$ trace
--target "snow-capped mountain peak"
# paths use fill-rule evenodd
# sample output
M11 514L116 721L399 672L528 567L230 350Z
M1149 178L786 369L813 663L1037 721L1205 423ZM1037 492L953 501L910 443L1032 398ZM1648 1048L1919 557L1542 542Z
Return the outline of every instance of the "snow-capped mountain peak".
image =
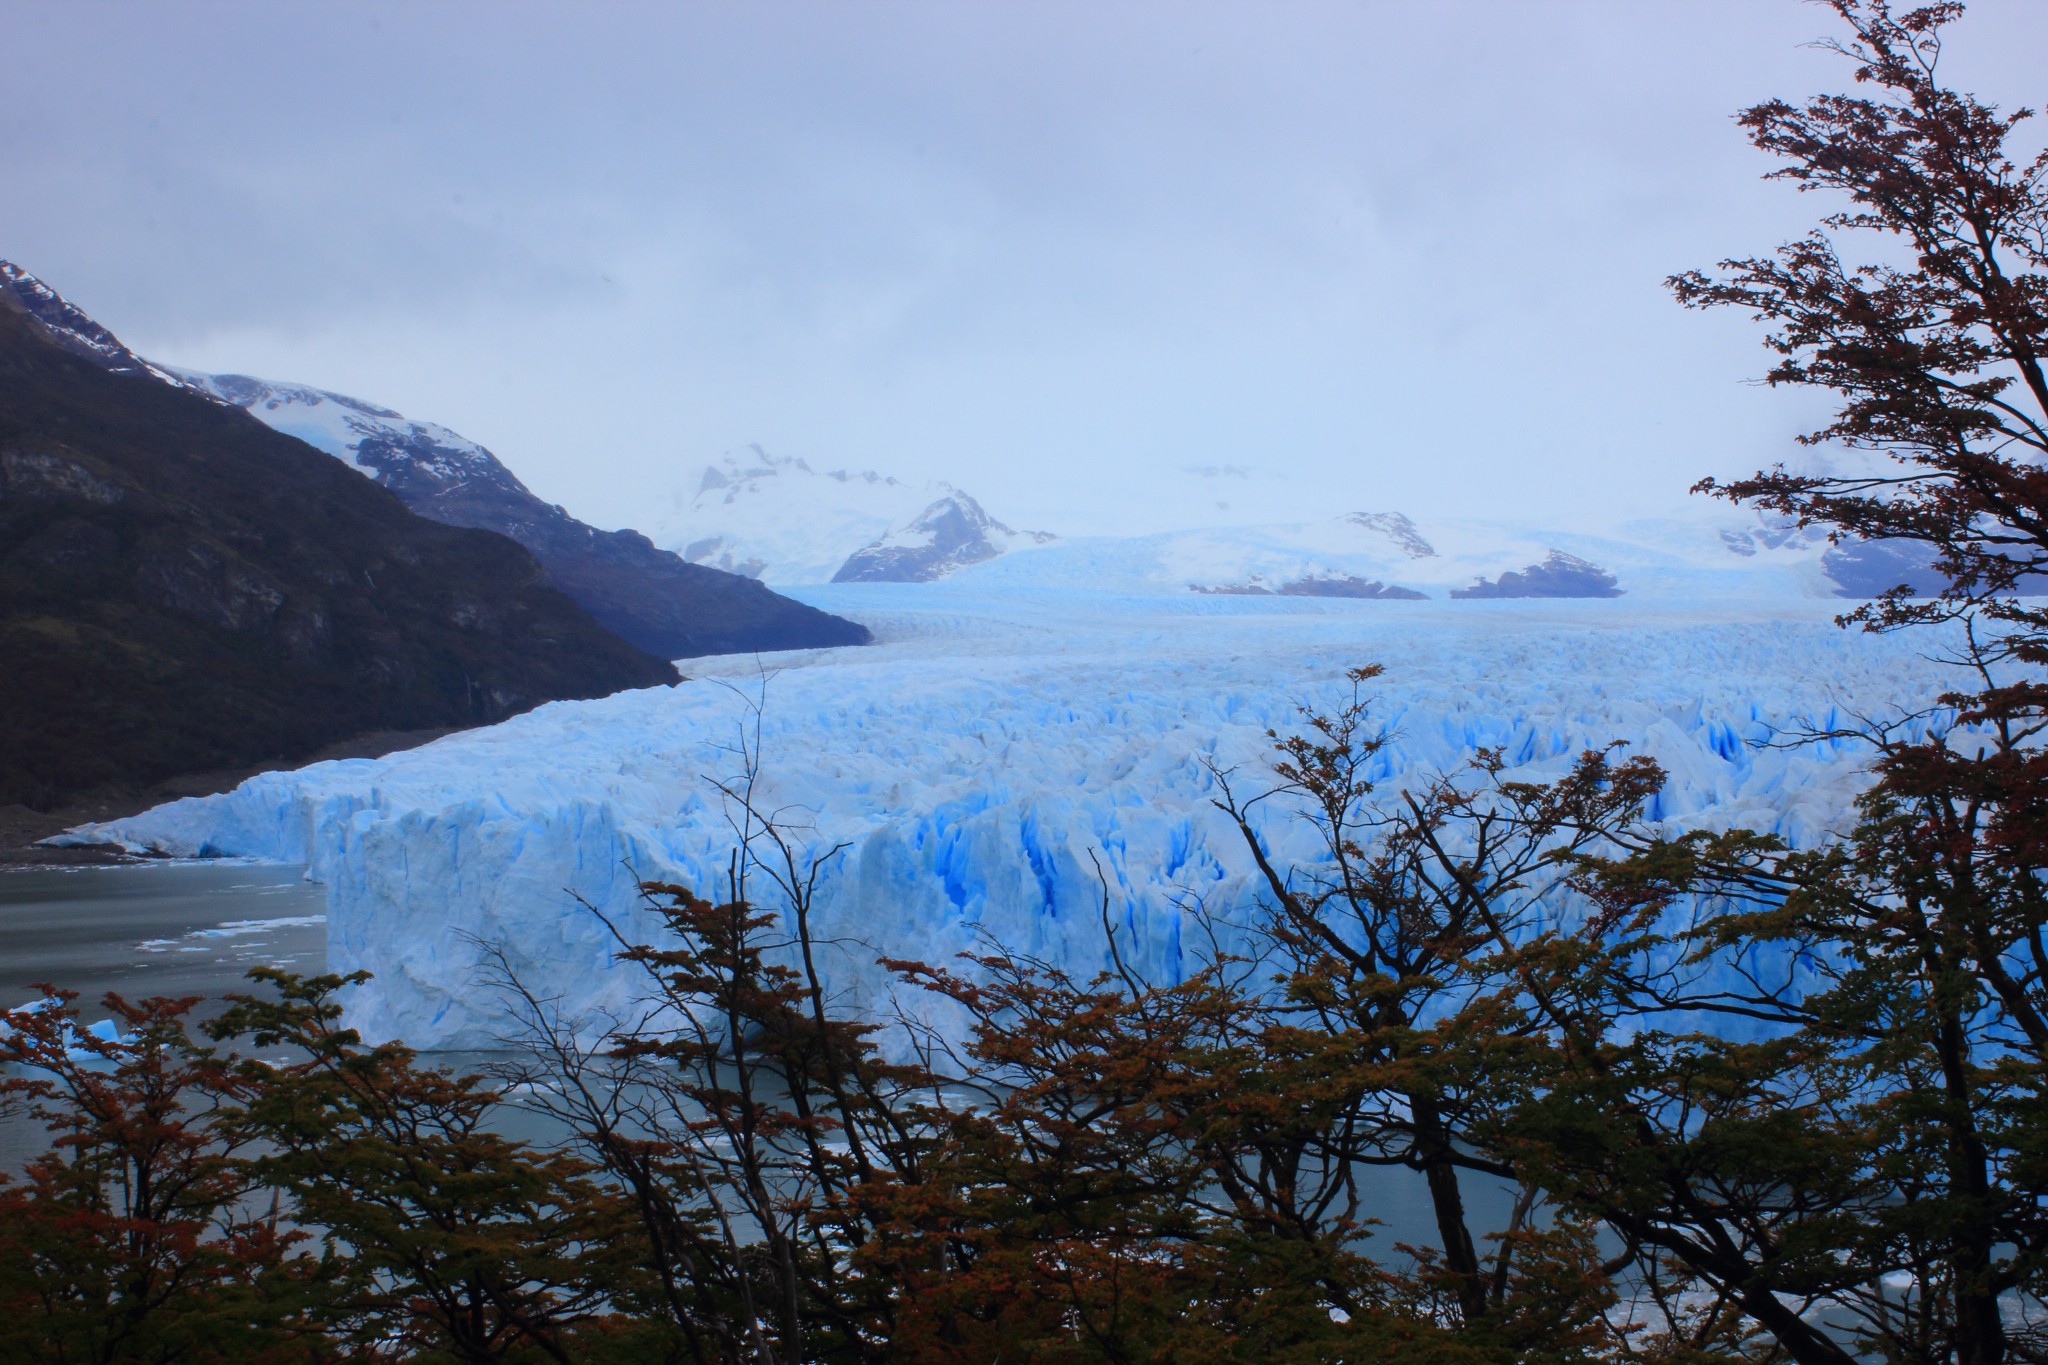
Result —
M389 487L424 480L441 492L476 482L525 492L524 486L488 449L439 424L410 419L395 411L342 394L304 385L267 381L242 375L173 370L168 373L177 382L229 404L247 409L269 426L340 459Z
M851 471L844 469L816 471L801 456L778 456L770 453L757 443L750 443L742 453L727 452L722 460L705 468L696 491L695 500L701 500L707 493L720 492L720 503L730 504L749 493L761 493L768 487L763 481L783 479L777 488L801 482L804 476L821 477L840 483L902 489L909 486L872 470ZM686 499L680 494L676 500L679 509L685 505Z
M1018 532L990 517L974 498L956 490L945 493L914 518L850 555L834 576L833 582L929 582L960 568L991 559L1021 545L1044 544L1055 538L1048 532Z
M424 481L441 489L479 482L525 492L523 485L485 448L438 424L413 421L394 411L341 394L302 385L270 382L238 374L214 375L151 362L128 348L115 335L31 273L10 262L0 261L0 305L24 311L53 343L112 372L147 376L229 406L244 408L271 427L338 458L387 486Z
M439 424L411 420L395 410L308 385L269 382L238 374L209 374L151 364L123 346L112 334L20 267L0 262L0 312L21 317L40 340L116 374L135 374L245 413L264 425L333 456L385 487L417 515L443 524L495 532L522 546L553 585L621 639L660 658L868 643L867 629L771 592L761 584L696 566L655 547L639 531L600 531L537 497L484 447Z
M943 480L915 484L869 469L816 469L802 457L772 454L756 444L726 454L675 495L671 512L648 530L652 540L691 561L777 583L826 583L849 567L853 558L879 548L927 551L939 574L1033 541L992 520L972 498Z
M190 387L180 376L137 355L103 326L69 302L39 278L12 262L0 260L0 304L26 313L53 343L114 373L151 376L180 388Z
M1437 556L1437 551L1422 535L1412 520L1404 514L1397 512L1355 512L1346 515L1342 520L1377 533L1392 543L1411 559L1431 558Z

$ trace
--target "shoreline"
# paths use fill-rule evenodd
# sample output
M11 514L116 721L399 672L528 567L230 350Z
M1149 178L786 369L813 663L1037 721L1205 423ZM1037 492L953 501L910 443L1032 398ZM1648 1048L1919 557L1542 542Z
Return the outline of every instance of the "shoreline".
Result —
M0 806L0 874L13 870L133 865L167 860L168 854L131 852L118 844L49 845L41 842L80 825L129 817L178 799L215 795L230 791L250 778L270 771L293 771L328 761L380 757L420 746L470 727L444 727L415 730L384 730L368 732L338 741L297 762L280 762L175 775L150 784L123 784L72 797L61 805L45 811L21 805Z

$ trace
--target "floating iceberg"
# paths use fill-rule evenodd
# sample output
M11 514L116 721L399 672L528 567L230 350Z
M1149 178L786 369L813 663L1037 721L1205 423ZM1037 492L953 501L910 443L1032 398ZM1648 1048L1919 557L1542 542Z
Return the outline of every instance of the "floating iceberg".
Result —
M1379 662L1378 711L1399 737L1380 757L1387 779L1461 765L1474 745L1499 746L1524 777L1557 772L1583 749L1621 738L1666 766L1672 782L1652 815L1673 824L1750 825L1806 842L1846 824L1867 756L1850 743L1759 749L1775 733L1930 696L1946 671L1922 657L1928 637L1874 637L1834 627L1831 603L1645 600L1398 602L1286 596L1130 595L961 581L928 585L847 585L803 590L806 601L868 624L879 642L867 649L793 654L692 660L697 675L680 685L556 705L379 760L349 760L256 777L226 795L177 802L78 834L187 856L232 854L301 863L326 887L331 967L375 973L347 1002L353 1026L427 1048L488 1047L511 1027L501 995L488 985L497 953L531 990L591 1019L630 1009L635 991L606 920L631 937L653 932L636 884L657 878L722 893L737 817L715 783L738 775L758 704L759 804L796 827L812 852L838 848L821 879L819 930L835 946L831 983L845 1008L885 1008L891 986L876 956L945 958L987 937L1086 974L1105 965L1104 897L1127 955L1154 976L1173 978L1198 948L1187 908L1242 909L1253 889L1240 838L1213 807L1209 760L1261 781L1274 730L1296 724L1298 704L1335 705L1349 667ZM1263 831L1282 861L1313 857L1312 831L1276 808Z
M128 1048L131 1040L121 1032L118 1022L112 1019L102 1019L81 1030L74 1021L64 1021L59 1032L66 1056L75 1062L108 1064L103 1048ZM59 1006L59 1001L45 995L18 1005L10 1011L0 1010L0 1042L11 1038L15 1031L6 1016L10 1014L21 1016L42 1014ZM40 1072L42 1068L30 1067L26 1070L32 1075ZM94 1041L90 1045L85 1041L88 1037Z

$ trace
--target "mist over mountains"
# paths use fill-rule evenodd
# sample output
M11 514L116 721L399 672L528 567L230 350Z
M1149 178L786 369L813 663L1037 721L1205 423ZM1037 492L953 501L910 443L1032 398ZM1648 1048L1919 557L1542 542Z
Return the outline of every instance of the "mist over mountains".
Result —
M1296 519L1191 526L1147 534L1075 536L1013 529L952 483L916 484L876 470L821 469L805 459L750 446L696 472L650 522L651 537L685 557L789 587L837 582L915 582L951 578L1009 588L1091 588L1120 592L1335 596L1393 601L1606 598L1645 593L1662 598L1868 598L1905 582L1923 593L1935 584L1925 547L1907 542L1832 542L1826 534L1706 498L1685 499L1663 517L1637 520L1588 532L1535 522L1413 517L1392 509L1321 512L1306 506Z
M1056 538L1049 532L1017 531L990 516L973 496L945 481L915 484L871 470L817 470L801 457L772 454L755 443L704 468L692 487L675 492L670 509L651 523L651 536L688 559L776 583L927 582L1023 546L1045 544Z
M1062 538L1048 529L1015 530L954 481L909 481L875 469L817 468L805 458L751 445L727 454L653 499L640 530L599 531L537 497L488 450L441 425L318 387L178 369L149 362L20 268L7 266L0 281L72 351L120 373L143 374L246 409L267 425L334 455L399 494L416 512L447 523L497 530L532 550L554 582L621 637L666 658L864 642L866 630L770 591L771 586L843 582L925 582L967 571L1014 583L1072 584L1085 578L1160 591L1342 595L1395 600L1439 596L1465 600L1613 596L1634 592L1870 597L1904 583L1924 592L1933 582L1924 548L1907 543L1835 542L1697 498L1667 516L1589 534L1536 525L1436 519L1422 527L1398 510L1353 511L1325 520L1209 524L1231 505L1225 497L1207 505L1199 526L1145 535ZM1280 485L1251 465L1188 466L1181 482L1222 495L1258 483L1267 509ZM1161 490L1160 509L1186 504L1188 489Z

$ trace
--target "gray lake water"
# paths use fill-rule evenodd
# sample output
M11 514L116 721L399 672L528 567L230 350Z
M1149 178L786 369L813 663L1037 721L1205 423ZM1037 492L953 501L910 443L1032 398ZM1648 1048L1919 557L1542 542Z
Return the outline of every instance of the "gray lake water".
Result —
M245 975L252 966L273 965L311 975L325 969L324 888L304 880L301 868L224 862L202 862L0 872L0 1007L14 1007L35 999L39 981L78 992L82 1023L89 1024L109 1016L99 1001L110 991L129 998L201 996L212 1001L248 985ZM46 1145L42 1128L22 1115L0 1115L0 1171L12 1170ZM199 1017L218 1010L201 1005Z
M224 862L166 863L114 867L0 872L0 1004L15 1006L34 997L34 983L46 982L79 992L87 1020L105 1017L97 1002L109 990L131 997L199 995L213 997L241 988L250 967L273 964L309 974L325 968L324 888L304 880L302 868Z
M326 969L324 890L295 867L224 862L170 862L116 867L0 872L0 1008L33 1000L37 981L79 991L83 1024L108 1017L98 1001L110 990L135 1000L152 996L201 996L212 1002L248 985L245 974L252 966L273 965L310 975ZM1424 1183L1410 1172L1383 1169L1366 1175L1379 1198L1380 1246L1389 1256L1394 1241L1434 1242ZM44 1130L24 1116L0 1116L0 1171L12 1171L47 1145ZM1474 1180L1467 1194L1481 1223L1504 1220L1509 1193ZM551 1125L513 1105L501 1114L498 1125L510 1135L543 1140L555 1136ZM494 1059L488 1054L446 1053L424 1059L460 1071L483 1069ZM199 1019L217 1011L218 1003L195 1010Z

